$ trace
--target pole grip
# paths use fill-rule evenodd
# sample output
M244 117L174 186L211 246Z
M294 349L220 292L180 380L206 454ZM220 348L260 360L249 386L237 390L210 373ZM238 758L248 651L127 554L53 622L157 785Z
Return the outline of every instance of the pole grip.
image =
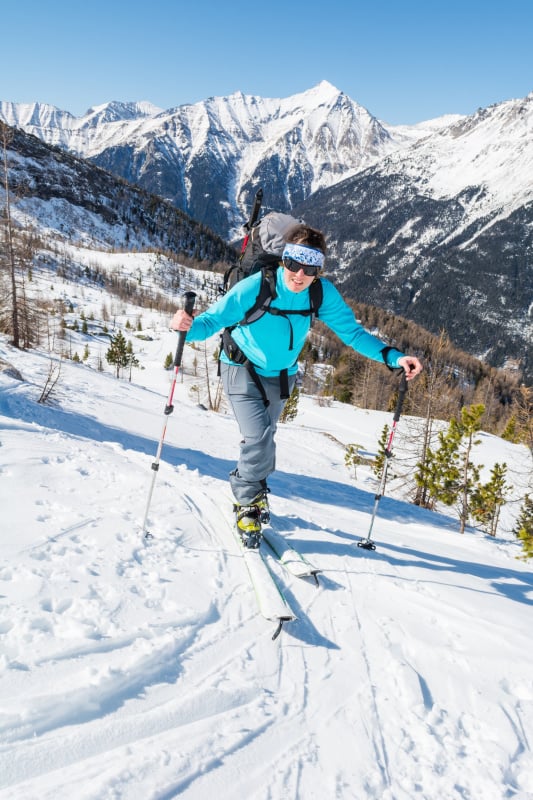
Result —
M174 360L174 367L180 367L181 363L185 340L187 333L186 331L180 331L178 337L178 343ZM190 291L185 293L184 297L185 297L184 309L189 316L192 316L196 295L194 292Z
M397 423L400 417L405 397L407 390L407 385L406 372L402 368L402 375L400 381L398 393L398 398L393 420Z

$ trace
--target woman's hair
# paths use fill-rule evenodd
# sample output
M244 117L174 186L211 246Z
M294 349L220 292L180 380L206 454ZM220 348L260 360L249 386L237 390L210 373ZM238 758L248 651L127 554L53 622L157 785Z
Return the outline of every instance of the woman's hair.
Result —
M286 237L286 243L300 244L309 246L319 250L326 256L327 247L324 234L320 231L302 223L291 228Z

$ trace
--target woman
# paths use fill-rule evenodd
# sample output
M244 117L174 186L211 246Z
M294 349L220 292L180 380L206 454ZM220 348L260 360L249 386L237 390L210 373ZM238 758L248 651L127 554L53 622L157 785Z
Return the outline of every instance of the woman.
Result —
M222 298L194 319L182 310L178 310L172 320L172 328L177 331L187 331L187 341L202 341L224 328L232 327L232 347L226 346L221 355L221 375L225 392L238 424L242 438L237 466L230 474L230 483L234 497L237 528L245 546L258 548L261 536L261 523L269 520L267 477L275 470L275 435L278 420L295 383L299 357L311 323L310 307L311 285L320 280L322 290L319 317L343 342L364 356L385 364L390 368L403 368L409 381L421 372L423 364L415 357L405 355L364 330L333 284L319 275L325 262L326 243L322 232L300 223L287 234L281 262L275 274L275 296L266 312L252 323L242 324L246 312L254 306L261 286L262 277L260 272L251 275L238 283Z

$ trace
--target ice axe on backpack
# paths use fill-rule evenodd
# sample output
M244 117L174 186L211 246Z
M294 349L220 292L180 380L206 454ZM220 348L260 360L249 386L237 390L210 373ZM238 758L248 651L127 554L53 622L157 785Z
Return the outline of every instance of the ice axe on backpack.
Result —
M357 546L367 550L375 550L376 546L371 537L372 531L380 500L384 494L389 463L392 455L392 445L397 426L401 413L407 389L407 383L406 374L403 369L398 392L398 397L394 415L393 422L384 453L385 457L379 489L375 496L375 500L368 534L366 538L357 542Z
M225 271L222 284L217 288L220 295L225 295L232 285L242 279L246 274L243 268L243 261L245 258L252 235L252 231L257 222L262 204L263 196L263 189L260 187L255 194L254 201L249 218L243 226L246 232L242 244L239 256L235 264L233 264Z
M255 194L254 203L252 207L249 219L244 226L246 233L241 249L240 260L243 258L247 248L251 233L253 227L257 221L261 207L263 198L263 190L261 186Z

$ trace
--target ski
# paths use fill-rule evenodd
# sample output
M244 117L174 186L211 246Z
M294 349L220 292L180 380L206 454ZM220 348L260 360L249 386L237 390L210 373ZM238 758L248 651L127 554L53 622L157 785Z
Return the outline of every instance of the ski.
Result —
M312 577L318 587L319 583L317 575L322 571L315 567L300 553L279 533L269 525L262 527L262 532L263 538L285 569L293 575L300 578Z
M233 525L232 532L245 562L252 586L255 593L259 610L263 617L278 624L272 636L272 640L276 639L279 635L285 622L289 622L297 618L278 585L265 559L265 549L261 547L255 549L247 548L242 544L240 537Z

